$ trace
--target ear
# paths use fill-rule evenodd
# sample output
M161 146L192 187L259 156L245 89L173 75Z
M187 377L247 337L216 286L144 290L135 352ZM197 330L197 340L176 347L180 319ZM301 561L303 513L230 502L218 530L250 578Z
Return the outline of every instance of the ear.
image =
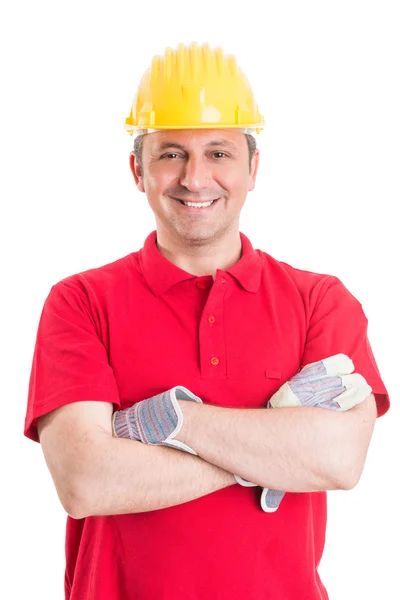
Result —
M249 179L249 184L248 191L252 191L255 187L255 185L259 164L259 151L257 148L254 153L251 161Z
M132 151L129 158L131 170L137 187L139 191L143 192L145 191L143 181L143 177L142 170L136 158L135 154Z

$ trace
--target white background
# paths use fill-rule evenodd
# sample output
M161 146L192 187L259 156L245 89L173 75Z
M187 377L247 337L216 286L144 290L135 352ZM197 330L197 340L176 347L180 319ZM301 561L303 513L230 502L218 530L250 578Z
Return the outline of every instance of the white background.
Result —
M392 398L392 410L377 422L362 480L354 490L328 493L329 510L326 546L320 570L331 600L400 599L398 572L399 511L398 507L399 409L398 349L399 259L398 229L400 144L399 43L400 22L397 1L285 1L250 3L202 2L127 2L129 1L5 2L0 17L1 83L1 307L2 431L1 558L0 598L63 599L65 517L38 445L22 436L28 385L38 320L51 285L70 274L105 264L140 248L156 224L145 196L136 191L127 161L133 139L122 129L139 80L154 54L162 54L166 46L205 40L234 54L250 80L268 125L259 137L261 164L256 190L249 195L242 213L240 228L257 247L296 267L338 276L362 304L369 321L369 337L382 377Z

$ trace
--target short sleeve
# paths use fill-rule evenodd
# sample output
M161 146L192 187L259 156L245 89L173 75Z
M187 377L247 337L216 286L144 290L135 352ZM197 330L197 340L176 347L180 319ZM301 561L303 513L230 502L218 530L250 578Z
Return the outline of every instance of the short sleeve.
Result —
M376 401L378 418L386 413L390 406L390 399L377 366L367 334L368 321L361 304L336 276L326 276L313 292L310 298L310 318L304 352L301 363L301 368L306 365L339 353L344 353L352 359L355 367L353 372L361 374L372 388Z
M34 441L39 441L36 424L37 418L55 409L72 402L92 400L110 402L120 407L119 395L113 371L109 363L106 348L99 335L90 304L84 290L76 284L63 280L53 286L45 301L39 322L29 383L27 409L23 434Z

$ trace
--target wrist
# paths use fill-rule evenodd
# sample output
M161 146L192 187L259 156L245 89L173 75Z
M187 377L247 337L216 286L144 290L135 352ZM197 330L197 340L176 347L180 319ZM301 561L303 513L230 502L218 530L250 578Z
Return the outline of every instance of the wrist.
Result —
M178 400L178 404L183 416L183 421L182 426L179 432L175 437L175 439L186 444L190 446L190 442L188 441L192 435L190 433L192 428L193 412L194 411L197 403L185 400Z

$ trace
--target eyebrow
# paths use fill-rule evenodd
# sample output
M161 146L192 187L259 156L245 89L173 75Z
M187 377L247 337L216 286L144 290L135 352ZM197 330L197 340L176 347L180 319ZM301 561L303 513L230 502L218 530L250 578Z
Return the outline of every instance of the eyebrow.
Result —
M236 150L237 149L235 145L223 139L218 139L208 142L204 147L216 147L216 146L228 148L232 150ZM186 151L186 148L182 145L178 143L174 142L170 142L166 141L159 144L156 149L157 152L164 150L168 148L177 148L183 151Z

